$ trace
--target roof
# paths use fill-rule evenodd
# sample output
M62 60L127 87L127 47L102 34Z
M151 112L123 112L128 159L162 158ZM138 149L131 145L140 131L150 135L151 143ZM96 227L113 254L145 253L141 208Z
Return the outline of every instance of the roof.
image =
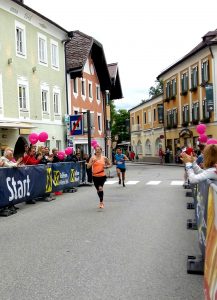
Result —
M152 97L152 98L145 100L140 100L143 101L139 104L135 106L128 110L129 112L139 107L144 105L144 104L148 103L157 98L163 95L163 93L160 94ZM164 99L162 98L160 101L161 101Z
M28 10L37 15L48 22L52 24L56 27L57 27L63 31L66 31L64 32L68 33L68 31L59 25L54 22L43 15L39 13L23 3L23 0L12 0L10 1L14 2Z
M170 66L166 69L161 72L157 77L158 80L162 75L163 75L172 69L197 53L203 49L207 47L209 47L213 45L217 45L217 29L213 31L210 31L207 33L202 37L202 41L188 53L174 64Z
M84 67L89 56L90 55L93 60L100 83L102 90L110 90L111 85L111 81L108 69L104 52L102 44L100 43L92 37L85 34L77 30L73 31L73 35L70 41L66 43L66 68L68 73L70 74L71 78L82 77L83 75Z
M122 99L123 97L121 84L120 80L118 67L118 63L110 63L112 64L108 64L108 68L112 84L111 90L111 94L110 97L112 100L117 99Z

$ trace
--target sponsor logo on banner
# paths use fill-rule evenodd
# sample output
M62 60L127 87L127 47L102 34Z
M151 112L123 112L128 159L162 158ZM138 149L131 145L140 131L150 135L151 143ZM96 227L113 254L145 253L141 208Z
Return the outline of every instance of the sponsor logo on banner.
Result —
M46 193L52 192L52 168L50 167L48 167L46 171L47 171L47 175L46 186Z

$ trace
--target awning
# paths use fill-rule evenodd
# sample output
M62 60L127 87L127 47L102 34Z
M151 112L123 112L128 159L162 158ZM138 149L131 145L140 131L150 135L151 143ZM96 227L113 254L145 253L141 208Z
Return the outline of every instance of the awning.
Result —
M33 126L31 123L27 123L11 122L0 122L0 128L11 129L17 129L25 128L27 129L34 128L37 126Z

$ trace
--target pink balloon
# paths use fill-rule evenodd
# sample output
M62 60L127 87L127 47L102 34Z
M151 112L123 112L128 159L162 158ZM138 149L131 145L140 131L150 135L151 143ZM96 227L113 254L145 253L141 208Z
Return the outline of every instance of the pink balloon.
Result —
M200 125L197 125L196 130L199 134L204 134L206 130L206 125L202 124L198 124Z
M36 144L38 141L38 134L34 133L31 133L28 137L29 140L31 144Z
M58 151L57 156L59 159L60 160L64 160L65 156L65 152L61 151Z
M92 140L91 142L91 146L94 147L97 143L97 141L96 140Z
M38 137L39 141L41 142L45 142L48 138L48 134L45 132L41 132Z
M202 143L206 143L208 139L207 135L203 134L201 134L198 139L199 142Z
M97 149L95 148L100 146L100 145L98 143L94 145L94 149Z
M207 145L213 144L217 144L217 139L211 138L209 140L208 138Z
M67 147L65 150L65 154L68 155L72 154L73 150L73 148L71 147Z

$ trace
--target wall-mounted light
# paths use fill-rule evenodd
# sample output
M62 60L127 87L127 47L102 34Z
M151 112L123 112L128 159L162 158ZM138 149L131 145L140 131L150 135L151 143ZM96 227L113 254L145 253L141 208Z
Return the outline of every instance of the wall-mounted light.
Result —
M13 60L14 59L10 58L8 60L8 64L12 64Z
M35 73L37 69L35 65L32 69L32 72Z

